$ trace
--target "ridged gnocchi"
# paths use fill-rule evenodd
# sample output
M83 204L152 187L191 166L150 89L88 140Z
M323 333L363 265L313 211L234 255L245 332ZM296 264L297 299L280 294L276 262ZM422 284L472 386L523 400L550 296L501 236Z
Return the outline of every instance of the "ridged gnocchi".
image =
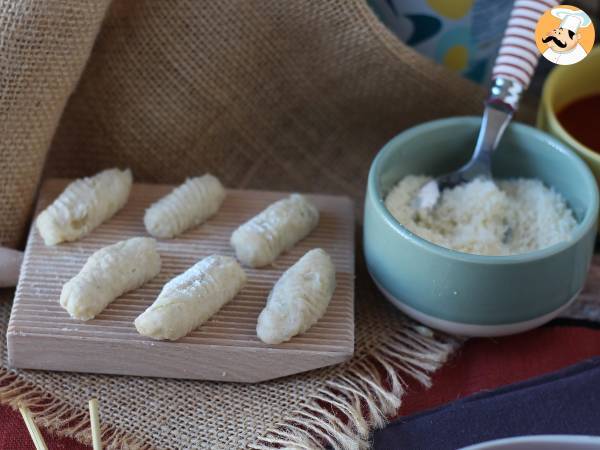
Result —
M322 249L318 248L309 251L284 273L276 283L269 295L266 306L259 316L256 329L258 338L268 344L278 344L306 331L316 323L325 313L335 290L336 283L335 268L330 256Z
M290 249L299 241L305 237L317 226L319 219L319 210L305 196L298 194L293 194L272 204L256 216L240 226L233 232L230 242L236 253L237 259L245 265L252 267L260 267L270 264L283 252Z
M220 255L213 255L201 260L185 272L174 278L165 285L154 303L135 319L135 327L140 334L154 339L169 340L177 340L197 328L237 295L246 282L246 273L234 258Z
M156 242L153 238L136 237L102 248L91 255L79 273L63 286L60 298L60 304L74 318L82 320L90 320L96 316L118 297L127 292L140 287L159 273L161 266L161 260L156 248Z
M36 223L38 230L46 245L54 245L64 241L73 241L83 237L122 208L128 199L132 183L132 175L130 170L120 170L115 168L105 170L91 177L76 180L69 184L55 201L39 214Z
M226 195L225 189L217 178L209 173L199 177L190 178L183 184L177 187L173 191L150 206L146 211L144 218L144 223L147 230L151 235L160 238L172 238L195 226L199 225L218 211Z

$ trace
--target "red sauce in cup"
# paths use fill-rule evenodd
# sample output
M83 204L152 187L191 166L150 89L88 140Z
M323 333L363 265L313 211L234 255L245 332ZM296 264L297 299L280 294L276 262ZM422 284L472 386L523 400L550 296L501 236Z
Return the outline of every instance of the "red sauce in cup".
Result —
M558 112L557 117L564 129L573 137L582 144L600 154L600 93L589 96L578 99L568 104Z

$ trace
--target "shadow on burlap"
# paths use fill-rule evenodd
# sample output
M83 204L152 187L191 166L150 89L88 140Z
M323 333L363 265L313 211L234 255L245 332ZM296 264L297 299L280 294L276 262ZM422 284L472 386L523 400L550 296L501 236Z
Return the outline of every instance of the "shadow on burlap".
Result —
M137 181L180 182L187 176L209 171L220 177L226 186L347 194L355 199L360 210L369 164L375 153L390 137L413 124L440 117L481 112L482 90L437 66L405 47L380 24L362 0L221 0L217 2L169 1L0 0L0 242L10 246L22 245L40 176L80 177L110 166L131 167ZM84 406L91 395L100 397L106 442L114 447L209 448L263 447L274 443L314 448L324 442L338 448L367 445L369 432L398 408L403 391L400 375L414 376L426 385L430 373L444 361L455 344L411 325L384 303L369 280L361 257L357 260L357 356L348 364L258 385L251 385L7 370L4 342L2 346L0 401L30 403L41 423L89 442ZM1 332L5 334L10 305L6 301L0 306Z

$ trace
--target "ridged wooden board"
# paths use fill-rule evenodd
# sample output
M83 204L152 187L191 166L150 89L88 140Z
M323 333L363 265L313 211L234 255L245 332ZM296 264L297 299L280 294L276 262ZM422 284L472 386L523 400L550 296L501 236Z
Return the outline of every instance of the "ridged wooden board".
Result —
M30 232L7 334L10 366L21 368L227 381L258 382L342 362L351 357L354 347L354 214L352 201L344 196L308 195L320 209L321 218L317 228L288 252L280 256L272 266L260 269L245 268L249 280L240 294L197 330L176 342L155 341L137 334L133 321L155 299L165 282L208 255L216 253L235 256L228 242L232 231L274 201L289 194L280 192L230 190L218 214L202 225L172 240L157 240L162 262L161 273L144 286L117 299L94 319L86 322L71 319L58 303L62 285L79 271L88 257L99 248L130 237L147 235L143 223L143 213L151 203L172 190L171 185L134 184L128 203L120 212L80 241L50 247L45 246L35 226ZM336 267L337 288L325 316L307 332L279 345L267 345L258 340L255 329L257 317L264 306L269 292L280 275L307 251L320 246L331 255ZM42 186L38 207L38 212L57 197L70 180L51 179Z

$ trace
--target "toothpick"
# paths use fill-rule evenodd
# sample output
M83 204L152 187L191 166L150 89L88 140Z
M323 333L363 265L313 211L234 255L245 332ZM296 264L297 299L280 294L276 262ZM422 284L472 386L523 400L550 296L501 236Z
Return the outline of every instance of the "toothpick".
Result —
M44 440L37 426L33 420L30 410L24 405L19 405L19 410L21 414L35 446L36 450L48 450Z
M92 434L93 450L102 450L100 426L98 407L98 400L94 398L89 400L90 421L91 423Z

